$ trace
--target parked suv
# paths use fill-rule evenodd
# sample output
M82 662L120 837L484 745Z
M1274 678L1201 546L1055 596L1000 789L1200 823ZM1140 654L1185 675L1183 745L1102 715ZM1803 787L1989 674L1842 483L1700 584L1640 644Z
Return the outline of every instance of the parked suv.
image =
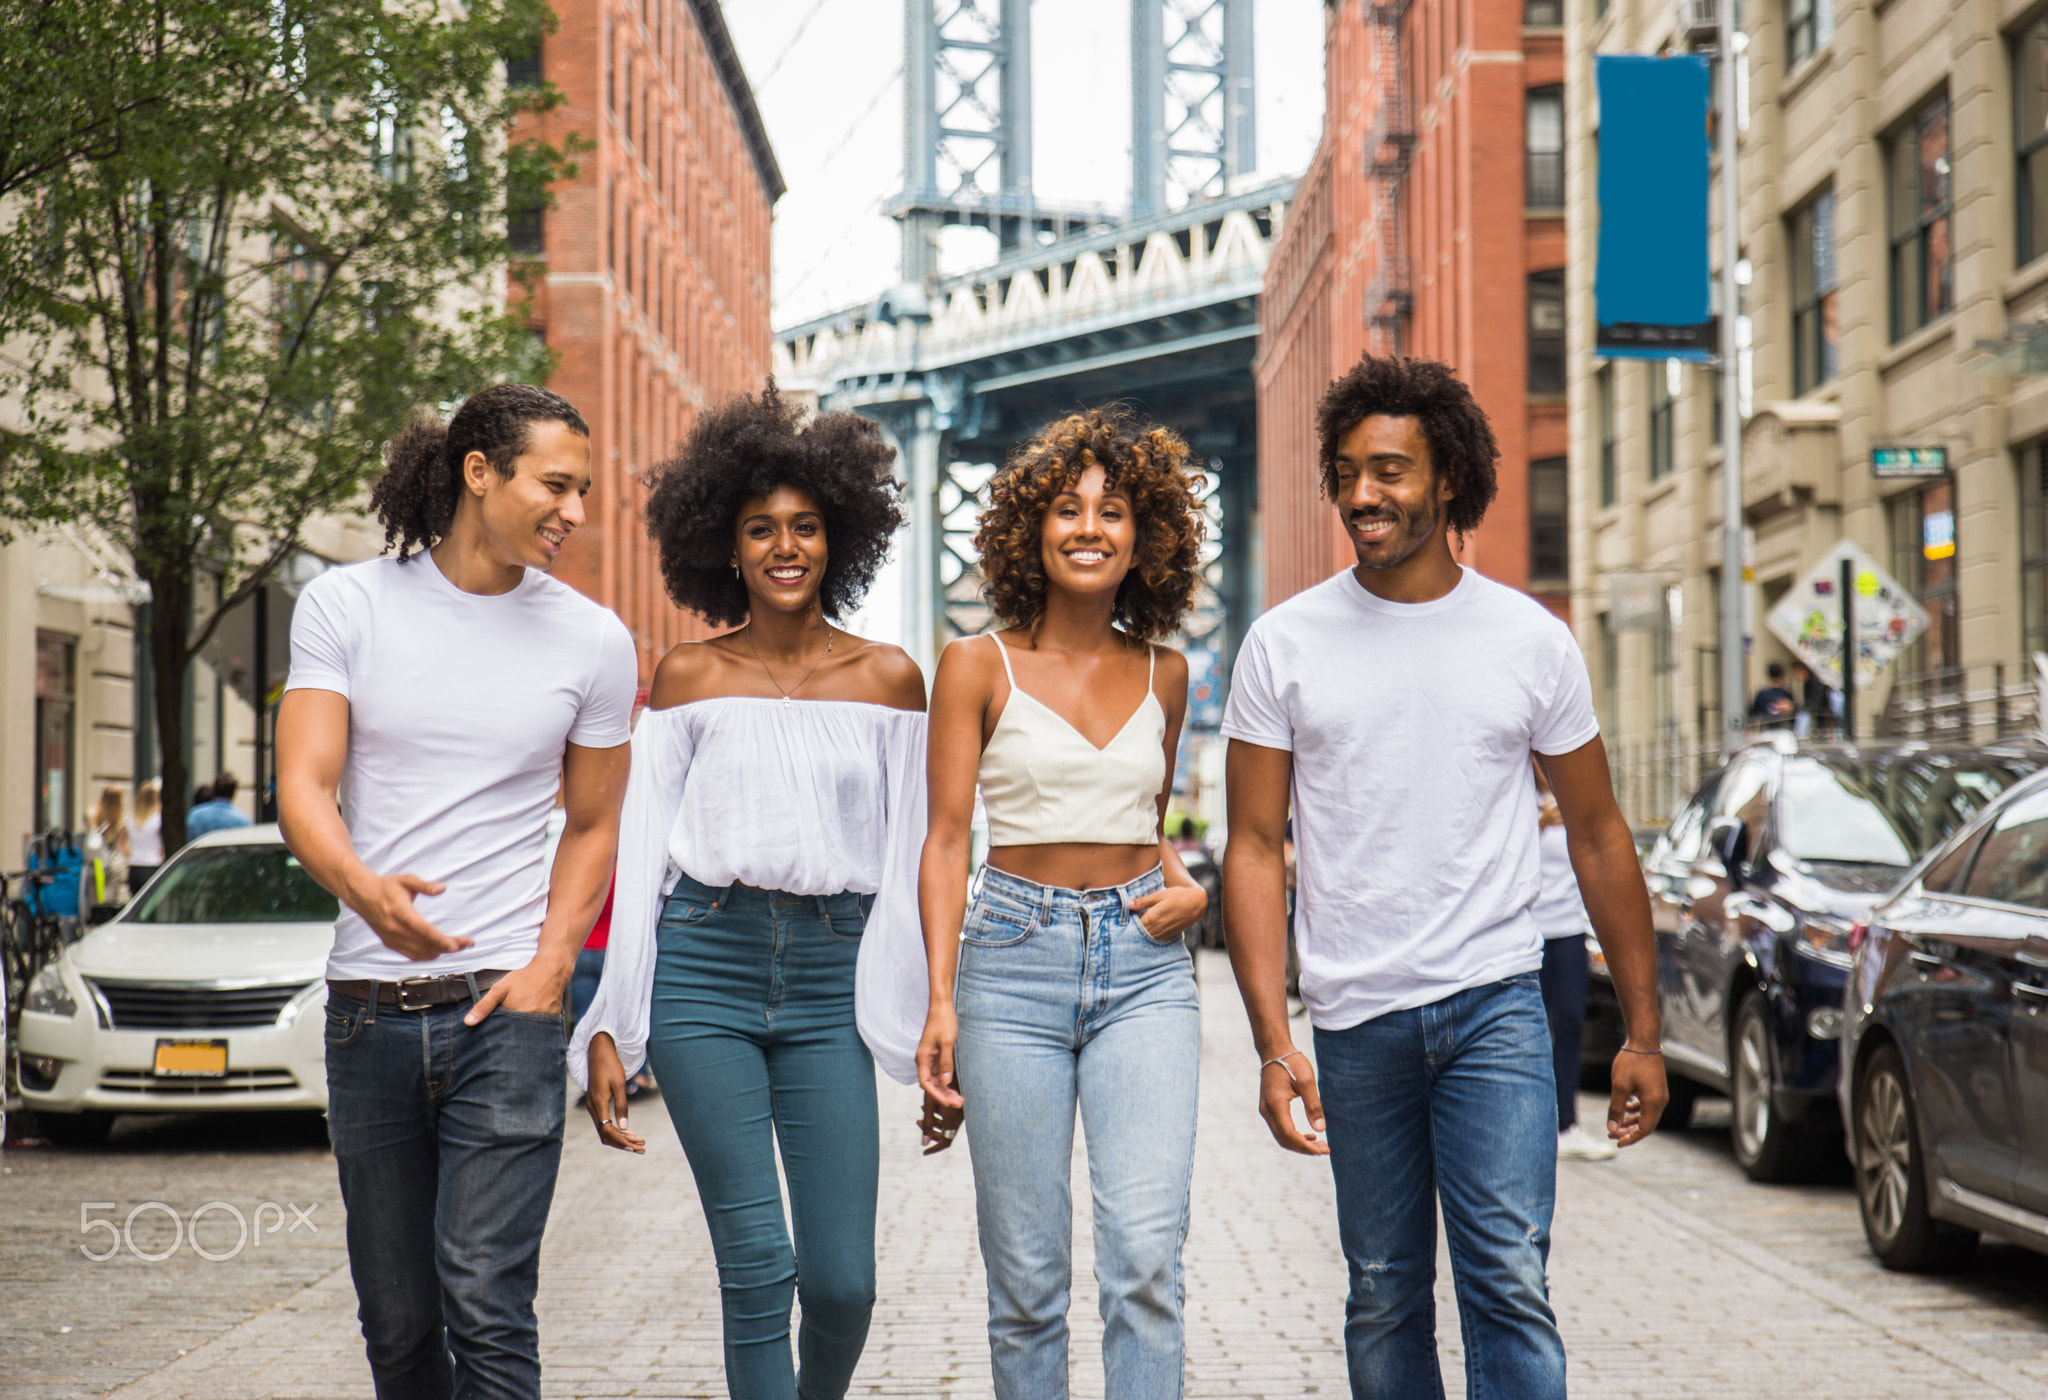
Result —
M2048 774L2016 787L1927 859L1856 935L1847 1002L1841 1107L1851 1127L1851 1150L1866 1238L1879 1260L1892 1269L1941 1268L1965 1262L1985 1230L2048 1253Z
M1920 744L1886 747L1800 744L1786 734L1739 749L1682 807L1645 862L1657 939L1659 995L1672 1100L1666 1115L1681 1125L1699 1092L1718 1091L1732 1099L1732 1141L1737 1161L1754 1180L1793 1180L1816 1169L1840 1143L1837 1072L1851 929L1921 856L1974 817L1991 799L2039 765L2027 749L1936 750Z

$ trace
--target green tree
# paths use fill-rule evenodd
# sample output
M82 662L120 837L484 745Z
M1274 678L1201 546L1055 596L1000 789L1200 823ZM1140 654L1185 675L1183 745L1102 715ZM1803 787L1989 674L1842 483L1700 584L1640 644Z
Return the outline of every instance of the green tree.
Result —
M65 134L14 142L15 184L0 233L0 401L12 399L11 423L0 428L0 522L89 521L127 549L151 593L152 704L162 741L166 847L184 841L185 675L226 611L248 598L293 549L310 517L355 503L393 428L416 406L449 403L484 381L546 377L551 357L506 305L506 284L533 271L515 258L507 227L546 204L548 184L573 172L566 151L510 136L516 113L557 101L553 89L507 89L503 57L533 52L554 16L539 0L150 0L104 6L127 17L82 32L110 50L68 54L53 83L102 82L103 96L73 91L52 101Z

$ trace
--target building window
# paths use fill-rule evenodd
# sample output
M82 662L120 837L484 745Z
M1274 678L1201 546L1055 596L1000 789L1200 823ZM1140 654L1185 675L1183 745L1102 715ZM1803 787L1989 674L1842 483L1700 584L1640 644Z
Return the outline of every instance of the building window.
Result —
M541 87L542 82L541 46L537 43L529 55L506 59L506 84L509 89L529 89Z
M1529 471L1531 549L1530 556L1530 578L1532 586L1542 583L1561 585L1568 580L1568 511L1567 458L1551 458L1532 462Z
M1650 384L1649 403L1650 479L1656 481L1670 475L1675 467L1674 407L1679 388L1679 360L1668 360L1647 366Z
M1958 584L1959 564L1953 479L1945 479L1891 498L1888 503L1893 560L1892 572L1919 600L1929 615L1928 629L1912 644L1905 662L1907 671L1952 671L1960 665Z
M1834 228L1834 202L1831 190L1824 190L1792 217L1793 264L1792 268L1794 364L1794 394L1803 395L1837 376L1838 307Z
M2048 444L2037 443L2021 451L2022 613L2024 649L2027 654L2048 650Z
M1528 389L1531 394L1556 395L1565 393L1565 316L1563 270L1532 273L1527 282L1528 310Z
M2048 252L2048 18L2030 25L2014 46L2016 143L2019 164L2017 186L2019 261L2023 263Z
M1555 28L1564 25L1563 0L1524 0L1524 25L1533 28Z
M1600 505L1604 508L1616 505L1618 497L1617 439L1614 373L1612 365L1606 365L1599 370L1596 380L1596 407L1598 416Z
M1833 19L1833 0L1787 0L1786 17L1788 36L1788 68L1801 62L1832 37Z
M1553 86L1528 90L1526 101L1526 202L1528 207L1539 209L1561 208L1565 201L1563 87Z
M537 206L526 209L510 211L507 222L507 237L512 253L523 256L541 256L545 250L544 227L544 209Z
M36 659L34 715L35 810L31 829L71 828L77 779L75 760L75 694L74 675L76 639L63 634L40 631L36 633Z
M1892 336L1895 341L1949 312L1953 305L1951 221L1949 107L1945 94L1934 99L1913 116L1893 140L1889 154Z

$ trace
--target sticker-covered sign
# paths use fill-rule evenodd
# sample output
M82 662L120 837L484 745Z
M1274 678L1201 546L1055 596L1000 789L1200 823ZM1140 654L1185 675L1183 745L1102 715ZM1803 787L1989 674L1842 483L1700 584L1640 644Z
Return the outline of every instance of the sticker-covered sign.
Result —
M1928 625L1928 615L1915 598L1855 543L1843 539L1783 596L1767 617L1767 626L1830 688L1840 688L1843 634L1840 590L1843 560L1850 561L1854 603L1856 677L1858 689L1869 686L1902 648L1910 644Z

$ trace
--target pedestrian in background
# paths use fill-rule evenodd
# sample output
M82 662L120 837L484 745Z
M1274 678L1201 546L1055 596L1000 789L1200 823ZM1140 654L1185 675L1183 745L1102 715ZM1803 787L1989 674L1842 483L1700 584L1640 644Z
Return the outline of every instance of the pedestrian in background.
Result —
M1611 1140L1589 1134L1578 1126L1576 1103L1590 970L1586 940L1591 927L1572 867L1564 821L1541 764L1531 762L1539 801L1540 892L1532 912L1545 944L1539 981L1551 1039L1558 1114L1558 1156L1568 1160L1608 1160L1619 1150Z
M139 893L163 862L161 792L159 784L152 779L136 789L133 813L126 823L129 858L128 875L131 893Z
M1793 727L1797 702L1785 685L1786 673L1783 664L1774 661L1767 665L1767 685L1757 691L1750 706L1749 717L1753 724L1766 729L1781 729Z
M233 804L238 790L238 781L233 773L220 773L209 788L202 790L207 793L206 799L195 804L187 820L188 841L216 831L249 827L252 821Z
M935 679L929 763L931 814L919 881L931 1006L917 1055L926 1095L967 1116L981 1250L988 1276L990 1347L997 1400L1062 1400L1067 1395L1072 1223L1069 1183L1077 1109L1086 1129L1108 1400L1171 1400L1182 1393L1185 1351L1183 1250L1195 1140L1200 1021L1191 957L1180 936L1205 913L1207 898L1162 830L1189 684L1186 658L1155 641L1176 631L1192 602L1202 528L1187 445L1175 435L1112 410L1090 410L1054 422L995 475L976 539L987 599L1004 630L950 644ZM970 904L970 828L978 783L988 822L989 856Z
M1649 904L1631 835L1616 805L1583 659L1569 630L1532 598L1458 564L1449 536L1476 530L1497 489L1495 435L1468 388L1439 362L1368 356L1328 390L1317 412L1321 479L1353 546L1358 565L1281 603L1254 622L1240 650L1225 718L1230 839L1224 880L1229 949L1261 1061L1261 1114L1283 1148L1332 1158L1339 1242L1351 1272L1344 1339L1354 1398L1442 1396L1433 1304L1439 1206L1450 1245L1471 1395L1550 1400L1566 1395L1564 1354L1545 1273L1556 1180L1555 1090L1540 987L1543 941L1530 911L1540 893L1539 827L1528 763L1539 756L1564 813L1573 865L1612 970L1631 1038L1614 1063L1608 1134L1626 1146L1653 1130L1665 1100ZM1315 1061L1295 1046L1287 1010L1283 848L1291 802L1300 857L1296 930L1302 995L1314 1028ZM1292 1117L1297 1097L1307 1111L1307 1132Z
M915 856L924 831L924 680L903 649L854 636L832 622L855 611L905 517L888 447L873 422L845 412L806 418L770 384L760 396L738 396L703 413L675 458L650 472L647 522L670 598L728 632L673 648L659 664L636 734L604 971L595 1000L576 1027L569 1058L601 1142L638 1154L646 1143L629 1129L627 1071L649 1059L694 1177L719 1270L727 1390L734 1400L834 1400L846 1393L866 1341L875 1299L879 1129L875 1065L907 1084L924 1011L924 961L915 905ZM790 1308L799 1300L802 1318L793 1367Z
M85 842L85 854L91 887L88 891L88 904L125 904L129 898L130 858L131 850L124 793L118 786L105 786L94 810Z
M300 594L292 624L292 667L276 721L281 829L294 855L343 904L327 969L328 1122L347 1218L349 1258L375 1391L381 1397L493 1396L493 1400L538 1400L541 1373L534 1307L540 1248L557 1180L565 1105L564 996L576 955L600 906L614 858L637 676L636 646L618 617L547 574L583 518L591 477L588 425L569 403L543 388L499 384L468 397L446 426L422 415L395 437L369 501L397 555L325 572ZM543 866L548 817L559 784L567 817L552 867Z

